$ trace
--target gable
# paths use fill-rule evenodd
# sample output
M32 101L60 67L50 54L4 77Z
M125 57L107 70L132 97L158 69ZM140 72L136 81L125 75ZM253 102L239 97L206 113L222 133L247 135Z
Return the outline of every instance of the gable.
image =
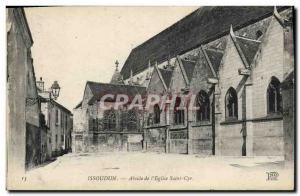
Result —
M184 71L187 77L189 83L191 81L194 71L194 69L196 64L197 63L193 61L187 60L182 59L181 61L183 70L181 71Z
M227 44L222 61L219 68L219 73L218 73L220 81L220 83L225 82L229 84L234 84L235 87L235 81L239 81L241 76L238 74L238 70L241 69L245 69L244 64L235 46L233 41L229 35L227 40Z
M86 86L84 92L82 104L82 108L87 108L89 100L94 96L89 86L89 85L86 84Z
M190 88L192 92L196 93L201 89L205 89L209 86L211 86L207 83L207 79L210 77L213 77L213 74L209 66L205 56L202 50L200 50L198 57L198 59L195 67L194 70L192 79L190 83Z
M178 59L177 61L176 59L175 65L175 69L174 69L171 81L170 87L171 91L180 92L182 88L185 88L186 87L186 83L181 69L179 65Z
M158 74L158 73L157 69L154 69L153 72L150 82L148 86L147 91L149 93L158 94L156 93L161 93L165 92L165 89L163 84Z

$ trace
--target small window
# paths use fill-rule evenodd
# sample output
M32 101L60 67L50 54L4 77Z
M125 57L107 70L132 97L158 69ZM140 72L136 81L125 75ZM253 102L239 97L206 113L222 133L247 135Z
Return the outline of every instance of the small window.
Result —
M55 137L55 141L57 144L58 140L58 135L56 133Z
M55 122L57 126L59 121L58 116L58 110L56 108L55 113Z
M51 119L51 113L49 111L48 115L48 119L46 120L48 120L47 124L50 129Z
M198 95L197 98L197 102L196 102L198 109L196 115L196 120L199 121L209 121L210 119L210 103L209 96L205 91L201 90Z
M154 122L155 124L159 124L160 122L160 109L158 104L155 104L154 107Z
M61 116L60 114L60 120L61 128L63 128L63 117L64 117L62 112L60 112Z
M184 124L184 109L180 107L181 103L181 98L179 97L177 97L175 101L174 112L174 124L178 125L180 124Z
M65 128L67 131L67 127L68 119L66 114L65 119Z
M280 82L276 77L272 77L270 82L268 86L267 93L267 98L268 110L268 114L277 113L282 112L282 97L280 89Z
M238 118L238 103L237 94L234 88L230 87L226 94L225 99L225 106L226 114L226 118Z

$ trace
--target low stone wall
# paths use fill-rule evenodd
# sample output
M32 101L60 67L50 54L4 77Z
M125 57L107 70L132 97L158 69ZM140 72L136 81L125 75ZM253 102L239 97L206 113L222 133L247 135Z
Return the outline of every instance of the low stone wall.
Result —
M151 152L166 152L166 128L150 128L152 129L147 129L145 132L145 139L144 137L145 143L145 150Z

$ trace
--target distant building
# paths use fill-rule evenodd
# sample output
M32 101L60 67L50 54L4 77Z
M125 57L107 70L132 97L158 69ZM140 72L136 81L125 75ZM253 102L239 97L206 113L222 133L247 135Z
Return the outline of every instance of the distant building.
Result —
M41 135L40 122L40 107L35 80L35 76L32 57L31 56L31 47L33 42L30 30L28 26L25 14L23 8L8 8L6 13L7 21L6 25L7 29L7 105L8 103L7 112L7 145L8 143L7 153L8 163L7 161L8 173L14 173L14 175L8 175L8 181L12 180L19 181L25 170L33 167L41 163L40 150L41 152L40 139Z
M84 152L107 151L129 151L142 150L143 118L143 114L138 110L128 108L128 106L132 100L129 100L127 104L114 108L119 103L115 96L118 95L125 95L129 96L129 99L135 97L136 95L145 96L146 88L138 86L128 85L124 85L122 79L119 74L117 66L116 70L112 78L111 83L107 83L87 82L85 87L83 99L74 109L74 121L73 144L74 152ZM102 108L101 104L112 108L106 109ZM110 94L112 96L103 99L106 94Z

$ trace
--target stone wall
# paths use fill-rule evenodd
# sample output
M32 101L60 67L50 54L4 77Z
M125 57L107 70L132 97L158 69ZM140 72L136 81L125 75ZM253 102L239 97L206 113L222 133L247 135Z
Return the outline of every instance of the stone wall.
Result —
M11 184L11 182L19 182L23 175L24 175L26 163L34 165L32 157L26 154L26 135L31 133L32 129L29 129L26 122L30 123L30 127L39 127L39 119L38 104L36 101L36 96L29 97L32 95L36 95L28 91L28 87L32 88L33 92L35 89L35 81L32 81L34 77L32 62L30 54L30 49L33 43L29 29L26 23L26 17L22 8L8 8L6 9L7 45L7 102L8 106L7 109L7 173L14 173L14 175L9 175L7 180L8 188ZM31 98L30 103L26 103L26 98ZM31 108L25 107L27 105L33 106ZM36 149L32 149L33 151L38 150L38 146ZM26 129L28 127L28 131L26 134ZM33 132L37 132L35 128Z

